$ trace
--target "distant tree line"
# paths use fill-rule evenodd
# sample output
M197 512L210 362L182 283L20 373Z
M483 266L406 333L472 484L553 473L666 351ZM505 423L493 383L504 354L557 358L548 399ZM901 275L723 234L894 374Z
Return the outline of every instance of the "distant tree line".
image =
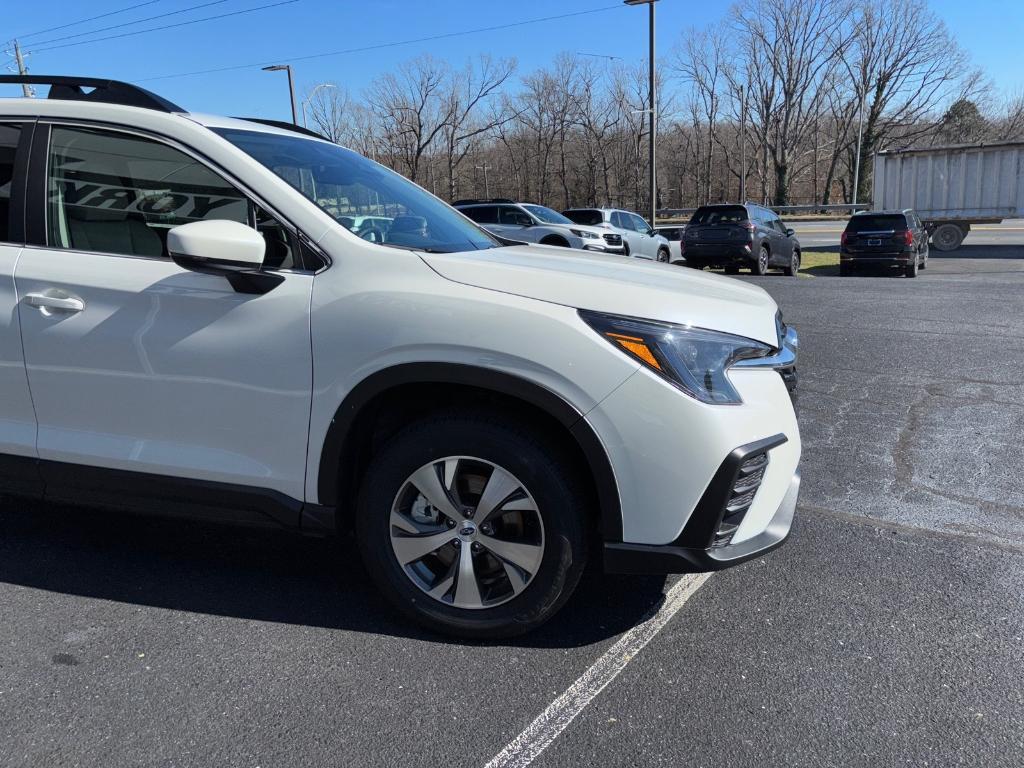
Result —
M742 178L748 198L775 205L844 202L852 198L858 133L861 137L858 200L869 200L873 152L886 148L1024 138L1024 93L1000 100L955 41L955 33L921 0L739 0L719 25L684 31L660 69L658 88L659 136L659 207L686 207L738 198ZM312 128L398 171L441 197L510 197L562 208L577 205L611 205L646 211L648 85L645 66L563 52L546 68L518 77L515 61L481 56L460 68L432 56L419 57L376 79L358 98L341 87L317 90L310 101Z

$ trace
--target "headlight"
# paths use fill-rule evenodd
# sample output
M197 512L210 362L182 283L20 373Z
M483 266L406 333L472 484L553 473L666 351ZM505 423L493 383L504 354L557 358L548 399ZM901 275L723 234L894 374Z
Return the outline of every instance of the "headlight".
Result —
M769 356L773 350L769 346L747 338L702 329L580 310L581 318L611 343L699 401L712 404L740 404L742 400L726 375L728 368L740 360Z
M599 239L599 235L587 231L572 229L570 229L570 232L575 235L584 239Z

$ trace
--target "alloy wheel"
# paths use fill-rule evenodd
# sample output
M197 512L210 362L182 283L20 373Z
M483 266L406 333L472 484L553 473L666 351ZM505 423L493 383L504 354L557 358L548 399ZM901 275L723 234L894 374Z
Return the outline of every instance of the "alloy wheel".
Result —
M482 459L465 456L451 456L423 465L405 480L392 505L389 528L392 550L407 578L434 600L458 608L475 610L498 606L518 596L533 581L544 557L544 524L535 500L522 483L504 468Z
M769 253L767 249L762 246L759 252L757 267L757 273L762 276L767 274L769 266Z

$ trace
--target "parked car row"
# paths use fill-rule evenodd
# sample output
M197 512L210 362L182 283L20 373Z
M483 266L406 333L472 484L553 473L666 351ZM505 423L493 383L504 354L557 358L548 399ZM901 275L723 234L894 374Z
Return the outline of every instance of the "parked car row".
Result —
M670 243L637 214L622 210L602 208L573 208L560 213L546 206L503 199L477 200L457 200L452 205L488 231L500 237L529 243L574 248L616 255L669 262L671 253Z

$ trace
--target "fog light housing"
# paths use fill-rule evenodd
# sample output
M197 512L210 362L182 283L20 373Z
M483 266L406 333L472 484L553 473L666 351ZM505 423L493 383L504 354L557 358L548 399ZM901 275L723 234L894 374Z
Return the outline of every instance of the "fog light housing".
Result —
M751 505L762 482L769 463L769 457L767 449L747 458L741 463L727 499L721 521L712 539L711 548L723 547L730 544Z

